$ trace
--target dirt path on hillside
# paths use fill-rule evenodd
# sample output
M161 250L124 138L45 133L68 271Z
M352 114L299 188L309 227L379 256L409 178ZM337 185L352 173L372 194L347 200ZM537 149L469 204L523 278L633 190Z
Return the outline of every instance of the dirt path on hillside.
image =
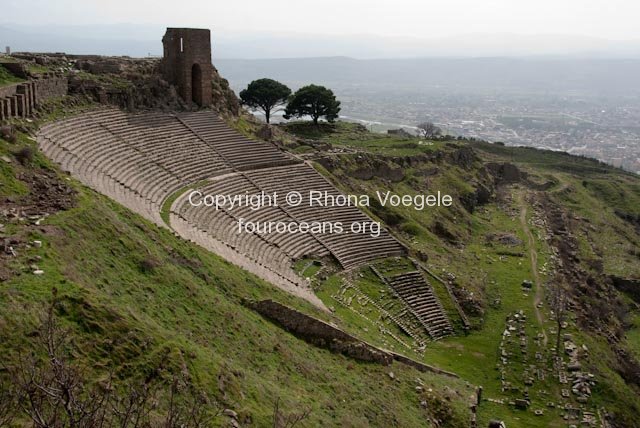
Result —
M542 301L543 297L543 292L542 283L540 279L537 262L538 258L534 237L529 227L527 220L527 212L528 208L522 193L519 193L517 197L518 203L520 206L520 222L523 230L527 237L527 246L529 251L533 281L535 285L535 292L533 304L536 317L542 331L544 347L546 347L548 340L544 327L544 320L541 312L538 306Z

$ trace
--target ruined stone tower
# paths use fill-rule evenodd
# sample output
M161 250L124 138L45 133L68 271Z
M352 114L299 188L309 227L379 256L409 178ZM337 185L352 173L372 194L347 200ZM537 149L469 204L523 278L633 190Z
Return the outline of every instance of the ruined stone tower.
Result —
M211 60L211 47L210 30L206 29L178 28L168 28L162 40L164 49L164 56L162 62L162 73L165 80L176 86L182 99L188 103L192 102L200 106L209 106L212 102L212 89L211 85L213 68Z

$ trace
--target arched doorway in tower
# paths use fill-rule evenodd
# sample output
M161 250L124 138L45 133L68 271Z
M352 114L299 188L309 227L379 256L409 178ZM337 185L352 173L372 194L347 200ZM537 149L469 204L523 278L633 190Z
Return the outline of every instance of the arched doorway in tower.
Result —
M200 64L194 64L191 71L192 85L192 101L199 105L203 105L203 75L202 70Z

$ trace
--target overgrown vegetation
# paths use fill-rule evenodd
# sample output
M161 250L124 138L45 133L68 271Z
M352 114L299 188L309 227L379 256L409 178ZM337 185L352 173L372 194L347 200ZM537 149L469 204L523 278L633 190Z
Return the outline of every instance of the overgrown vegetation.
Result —
M56 289L55 320L67 333L68 343L64 354L69 356L69 364L82 372L83 385L109 385L109 378L126 399L130 387L147 378L157 379L160 393L149 400L157 403L149 414L151 421L165 421L171 405L170 390L174 378L187 379L190 390L204 392L215 406L204 408L217 426L233 420L242 425L271 426L276 419L283 427L304 409L309 412L297 426L430 426L440 416L439 426L455 427L467 424L469 389L464 382L426 373L396 364L390 367L361 363L311 346L278 328L243 305L243 300L271 298L347 328L343 321L287 294L248 273L154 225L60 173L35 148L35 143L19 132L17 145L29 145L34 151L31 163L2 162L0 193L10 203L2 220L3 234L15 255L3 254L1 260L0 307L0 348L4 367L18 367L25 353L36 352L46 364L46 353L38 351L40 316ZM77 192L75 205L43 218L10 214L9 207L19 207L36 191L24 177L51 173L50 186L37 191L43 200L53 200L58 185L65 182ZM429 387L447 409L444 413L421 405L415 388L418 381ZM2 141L0 154L15 160L16 145ZM14 427L33 424L29 415L21 412L13 420ZM5 386L10 383L10 372L0 371ZM12 391L3 391L0 396L15 396Z
M18 83L22 82L24 80L17 77L10 73L7 69L0 65L0 86L9 85L9 84Z
M369 152L396 156L413 155L427 152L431 152L444 146L443 142L439 140L425 140L415 137L387 135L369 132L365 126L359 124L341 121L330 123L321 122L316 126L307 122L292 121L280 126L288 132L299 137L328 143L340 147L351 147Z
M209 427L221 413L220 405L204 391L195 390L188 372L170 373L160 366L142 378L117 379L113 373L103 373L99 380L91 382L82 366L72 362L70 338L70 332L59 325L56 312L66 310L65 304L57 300L57 291L54 287L51 303L43 311L40 325L35 333L34 346L29 354L24 355L18 350L19 359L12 365L4 365L8 375L8 384L0 384L0 395L2 402L0 413L0 425L9 426L15 421L28 421L37 427L87 427L104 426L135 427Z
M289 123L283 127L301 138L329 143L345 150L341 153L315 152L319 170L345 192L374 195L376 190L390 190L401 195L440 191L453 195L456 202L452 208L417 211L411 208L371 205L369 213L383 221L414 251L425 259L429 269L450 284L459 302L471 319L474 328L466 335L460 328L457 336L428 344L423 356L414 356L444 369L452 370L473 383L483 386L485 394L492 401L483 401L478 409L480 427L492 419L502 419L510 426L563 426L559 403L566 402L577 407L573 396L563 400L559 383L552 361L557 352L557 340L566 333L590 350L582 363L582 370L595 373L598 380L588 407L594 411L602 406L613 415L608 420L622 426L635 426L634 414L638 411L637 388L620 363L604 336L583 324L593 306L607 307L602 299L616 301L616 292L611 288L578 298L574 292L589 293L588 288L576 283L565 284L574 300L568 313L556 318L562 299L554 299L556 254L547 239L548 227L543 221L548 214L538 198L545 194L566 214L571 232L579 244L575 269L586 269L598 283L607 284L609 275L631 278L640 278L639 249L636 220L640 203L639 179L634 175L590 159L554 152L494 145L477 141L433 141L417 145L421 138L370 133L360 125L340 122L314 128L302 123ZM515 388L514 392L504 391L499 372L492 369L501 361L500 350L506 317L521 312L526 319L527 362L510 358L505 380ZM351 309L338 305L335 311L365 337L382 346L398 346L397 341L365 335L375 327L363 315L375 321L380 316L364 305L357 295L344 293L351 299ZM482 167L489 162L514 165L521 173L515 184L490 184L491 173ZM538 308L535 302L535 289L529 290L520 284L535 277L530 257L531 250L536 255L543 299ZM337 279L331 278L320 285L320 295L327 305L335 305L341 286ZM636 323L625 321L630 327L618 348L634 350L637 359ZM546 377L529 385L523 384L532 364L546 372ZM517 410L510 403L523 396L524 389L528 391L532 406L527 411ZM369 285L361 284L359 290L375 300L384 285L374 282ZM620 331L616 314L603 316L603 331ZM477 190L492 188L490 200L478 202ZM471 146L480 162L466 159L461 148ZM529 244L521 218L524 211L527 228L533 232L533 244ZM636 319L637 305L625 305L634 314L623 319ZM407 336L388 328L404 341L411 341ZM437 295L445 302L447 297L444 287ZM545 347L538 335L544 332L548 338ZM403 170L401 175L393 174L394 167ZM533 415L535 409L542 410L542 416ZM539 311L542 318L541 324L536 318ZM475 203L469 208L469 198Z

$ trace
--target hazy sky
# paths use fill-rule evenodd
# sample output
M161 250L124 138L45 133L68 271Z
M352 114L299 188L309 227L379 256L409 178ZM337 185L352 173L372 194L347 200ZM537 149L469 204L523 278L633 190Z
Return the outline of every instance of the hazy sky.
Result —
M204 27L225 31L325 34L329 35L356 34L426 38L446 37L474 33L568 34L610 39L640 39L640 1L634 0L365 0L177 0L2 0L2 13L0 23L39 25L44 24L61 24L65 25L135 23L168 26L183 26Z

